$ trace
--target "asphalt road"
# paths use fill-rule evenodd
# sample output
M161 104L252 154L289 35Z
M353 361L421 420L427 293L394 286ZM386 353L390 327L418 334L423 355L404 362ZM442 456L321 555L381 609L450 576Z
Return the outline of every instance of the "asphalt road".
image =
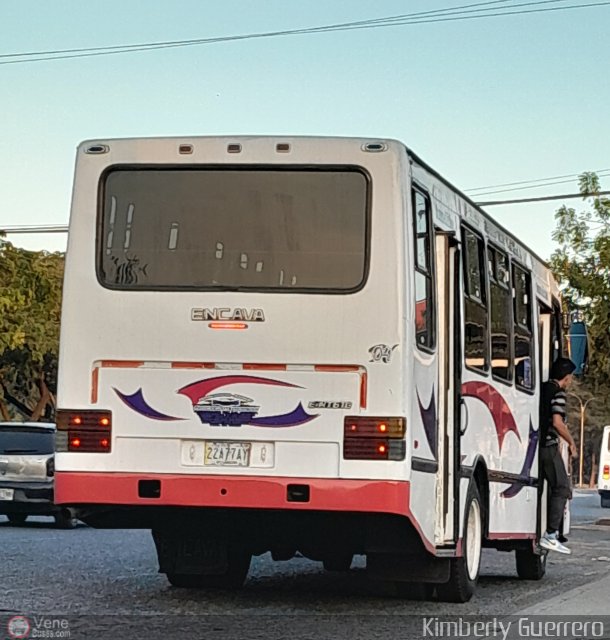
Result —
M357 557L349 573L325 573L321 564L301 558L275 563L267 555L254 559L246 586L239 592L214 592L172 588L157 571L156 556L149 531L97 530L82 525L71 531L55 529L50 519L34 518L22 527L12 527L0 515L0 639L5 637L6 622L12 614L26 615L33 630L42 633L45 624L55 630L57 638L62 629L70 631L70 638L224 638L351 638L399 638L421 637L422 616L465 615L503 616L516 612L564 591L597 579L610 572L610 527L592 524L598 517L610 517L610 510L600 508L597 493L576 493L573 503L573 529L570 536L571 556L550 554L546 576L541 582L524 582L515 577L514 554L485 550L478 592L470 602L463 605L405 600L395 597L390 586L368 580L364 571L364 558Z

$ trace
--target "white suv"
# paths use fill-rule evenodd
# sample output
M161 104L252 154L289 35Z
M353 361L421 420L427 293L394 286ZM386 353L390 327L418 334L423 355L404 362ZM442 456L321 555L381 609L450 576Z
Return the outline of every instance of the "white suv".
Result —
M54 447L55 425L49 423L21 422L0 422L0 514L5 514L13 525L22 525L29 515L48 515L54 517L57 525L62 528L73 528L77 522L70 510L57 507L54 503Z

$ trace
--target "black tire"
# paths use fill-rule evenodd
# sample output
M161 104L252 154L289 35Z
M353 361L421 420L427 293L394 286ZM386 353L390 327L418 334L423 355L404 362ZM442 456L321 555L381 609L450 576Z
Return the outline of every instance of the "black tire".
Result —
M350 570L353 559L353 555L348 553L338 553L323 559L323 566L326 571L345 572Z
M66 509L61 511L54 515L55 523L58 528L67 530L74 529L78 523L78 519L74 517L73 513L68 509Z
M604 508L610 508L610 496L601 496L601 507Z
M27 518L27 514L19 513L14 513L10 514L6 514L10 524L14 526L21 526L25 523Z
M463 541L463 556L450 559L450 577L448 582L435 585L439 601L464 603L470 600L476 589L480 566L482 548L483 526L483 507L477 486L472 482L468 492L466 502Z
M247 577L251 561L251 554L241 551L230 551L228 559L228 567L226 572L222 574L211 575L203 574L189 574L167 573L166 575L169 582L172 586L179 588L214 589L237 589L242 587Z
M546 570L547 552L536 553L531 549L516 550L516 568L519 578L525 580L540 580L544 577Z

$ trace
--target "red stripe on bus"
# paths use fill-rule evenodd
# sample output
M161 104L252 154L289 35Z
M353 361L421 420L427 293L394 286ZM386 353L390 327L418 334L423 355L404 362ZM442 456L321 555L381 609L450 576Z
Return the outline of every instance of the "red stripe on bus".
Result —
M367 394L368 376L366 371L362 371L360 375L360 408L365 409L367 406Z
M118 473L96 473L57 471L55 475L55 503L75 505L81 504L132 505L192 507L280 509L307 511L315 510L345 512L383 513L399 515L409 518L429 552L434 553L434 545L424 537L421 527L410 510L410 482L394 481L272 477L264 476L252 477L205 475ZM308 502L287 502L288 484L309 485L310 497ZM160 484L160 497L155 499L139 497L138 486L140 480L158 480Z
M526 539L530 539L534 540L538 537L535 533L531 532L490 532L486 537L490 540L509 540Z
M263 364L249 363L242 365L242 369L247 370L279 370L284 371L287 369L287 365L283 364Z
M356 365L315 365L314 368L315 371L324 372L347 372L360 371L361 367Z
M91 403L96 404L98 400L98 394L99 372L99 367L95 367L92 371L91 392Z
M171 368L176 369L216 369L216 363L209 363L187 362L171 362Z
M115 360L102 360L100 364L101 368L138 368L144 366L144 361Z
M410 487L408 482L305 478L295 478L260 476L252 477L205 475L81 472L57 471L55 477L55 499L57 503L70 504L86 503L91 504L148 505L249 508L349 511L390 513L409 516L409 501ZM138 484L140 480L160 480L161 492L159 499L140 498L138 494ZM307 485L310 489L310 500L306 502L287 502L287 487L292 484Z

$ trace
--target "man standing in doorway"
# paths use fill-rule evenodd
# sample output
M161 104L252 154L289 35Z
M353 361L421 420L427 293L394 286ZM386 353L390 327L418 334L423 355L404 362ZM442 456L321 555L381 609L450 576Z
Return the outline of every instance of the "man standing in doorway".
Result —
M566 503L571 493L570 483L559 447L561 438L568 443L570 457L576 457L576 446L566 424L566 390L571 383L576 365L568 358L558 358L551 367L550 379L542 385L540 412L540 456L542 477L547 480L549 492L547 519L547 530L540 540L540 547L569 555L572 551L558 540Z

